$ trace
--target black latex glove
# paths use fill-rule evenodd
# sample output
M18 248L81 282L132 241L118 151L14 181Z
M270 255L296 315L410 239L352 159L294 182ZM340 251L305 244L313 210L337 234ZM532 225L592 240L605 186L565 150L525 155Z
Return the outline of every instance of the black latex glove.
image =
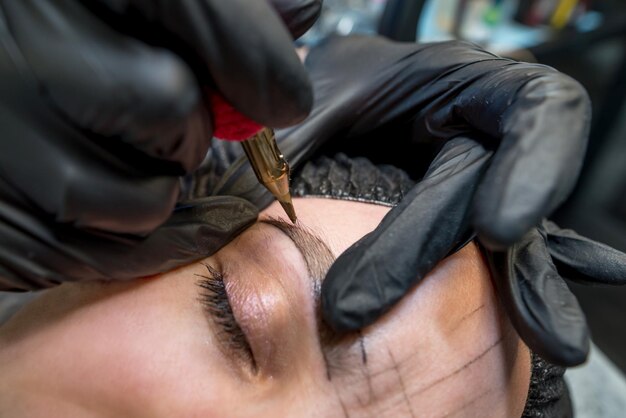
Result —
M471 202L489 164L492 153L470 138L458 137L446 142L439 154L435 158L422 180L384 217L379 226L348 249L333 264L322 285L322 302L326 320L341 331L358 329L381 315L431 271L439 261L446 257L453 250L473 237L470 221Z
M373 37L335 37L312 49L305 63L314 86L315 102L311 116L297 127L280 132L282 152L297 162L313 152L320 144L333 138L344 138L344 144L353 144L361 155L376 157L386 153L398 157L389 161L411 170L424 157L415 146L422 144L440 146L461 134L480 139L483 146L496 151L480 181L473 177L476 173L462 161L441 173L433 169L419 188L434 182L437 190L426 194L415 192L396 208L372 235L341 256L329 273L323 287L323 305L326 320L337 330L354 330L370 324L391 307L418 279L426 274L467 235L467 223L476 230L481 241L492 248L505 248L521 238L568 195L578 176L586 146L590 117L590 105L586 93L576 81L546 66L522 63L497 57L471 44L460 42L425 44L396 43ZM464 183L457 176L469 176ZM449 160L449 150L441 158ZM449 164L440 160L434 166ZM468 187L476 179L476 187Z
M486 252L499 295L518 333L529 347L543 358L555 364L569 367L581 364L586 359L589 349L589 335L584 315L575 297L570 291L563 278L586 284L626 285L626 254L581 236L570 230L562 230L554 223L544 220L540 226L532 230L505 252Z
M207 99L209 91L217 89L244 114L268 126L285 126L303 119L311 108L312 96L307 75L293 50L292 37L281 21L282 16L295 37L314 22L320 8L320 0L281 1L211 0L169 1L127 0L24 0L0 2L0 277L0 290L43 288L65 280L124 279L159 272L210 254L256 219L257 209L243 200L223 197L185 204L168 222L179 195L179 176L194 170L205 156L212 135L212 119Z

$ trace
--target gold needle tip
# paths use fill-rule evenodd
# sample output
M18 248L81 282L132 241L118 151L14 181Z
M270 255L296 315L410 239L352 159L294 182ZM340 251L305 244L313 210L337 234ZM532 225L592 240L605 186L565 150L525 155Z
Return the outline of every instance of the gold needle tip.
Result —
M279 202L288 216L291 221L295 224L297 219L296 212L295 214L295 209L291 200L291 198L290 197L288 201L279 201Z

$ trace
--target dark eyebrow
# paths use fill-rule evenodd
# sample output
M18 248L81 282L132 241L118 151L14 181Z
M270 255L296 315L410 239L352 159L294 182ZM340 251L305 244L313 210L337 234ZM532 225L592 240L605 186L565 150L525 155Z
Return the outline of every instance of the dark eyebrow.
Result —
M267 218L259 221L277 228L290 238L304 258L309 275L312 281L312 292L319 340L322 350L325 354L337 337L336 333L330 328L322 318L321 303L321 285L331 265L336 259L329 247L321 238L312 231L299 223L295 225L291 223L278 218Z
M299 223L295 225L289 222L276 218L267 218L259 221L273 226L280 230L291 239L305 260L308 272L313 281L314 291L318 293L322 282L329 268L335 260L334 256L328 245L318 236L308 228L304 227ZM314 295L319 297L319 294Z

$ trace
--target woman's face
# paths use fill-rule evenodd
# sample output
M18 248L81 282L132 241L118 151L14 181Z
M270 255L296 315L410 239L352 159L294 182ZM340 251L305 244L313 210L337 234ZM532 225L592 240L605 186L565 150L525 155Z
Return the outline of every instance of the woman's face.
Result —
M67 284L47 292L0 330L0 415L15 417L131 416L136 417L366 417L521 416L531 374L529 353L498 309L486 268L474 244L446 259L379 322L357 334L338 339L319 322L317 298L320 281L333 258L378 225L388 208L362 203L310 198L294 200L301 229L274 222L259 222L209 259L166 274L129 283ZM276 203L262 213L261 221L284 216Z

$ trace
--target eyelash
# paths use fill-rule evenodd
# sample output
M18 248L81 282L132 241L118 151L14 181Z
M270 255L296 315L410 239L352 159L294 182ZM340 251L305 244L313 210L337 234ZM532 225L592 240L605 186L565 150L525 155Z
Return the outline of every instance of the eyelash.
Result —
M222 339L230 348L234 349L247 364L251 364L254 371L256 371L256 363L249 343L244 333L238 324L233 312L226 289L224 281L224 274L211 266L204 264L209 274L205 275L195 274L201 278L196 284L201 288L199 301L200 301L209 317L221 330L220 334Z

